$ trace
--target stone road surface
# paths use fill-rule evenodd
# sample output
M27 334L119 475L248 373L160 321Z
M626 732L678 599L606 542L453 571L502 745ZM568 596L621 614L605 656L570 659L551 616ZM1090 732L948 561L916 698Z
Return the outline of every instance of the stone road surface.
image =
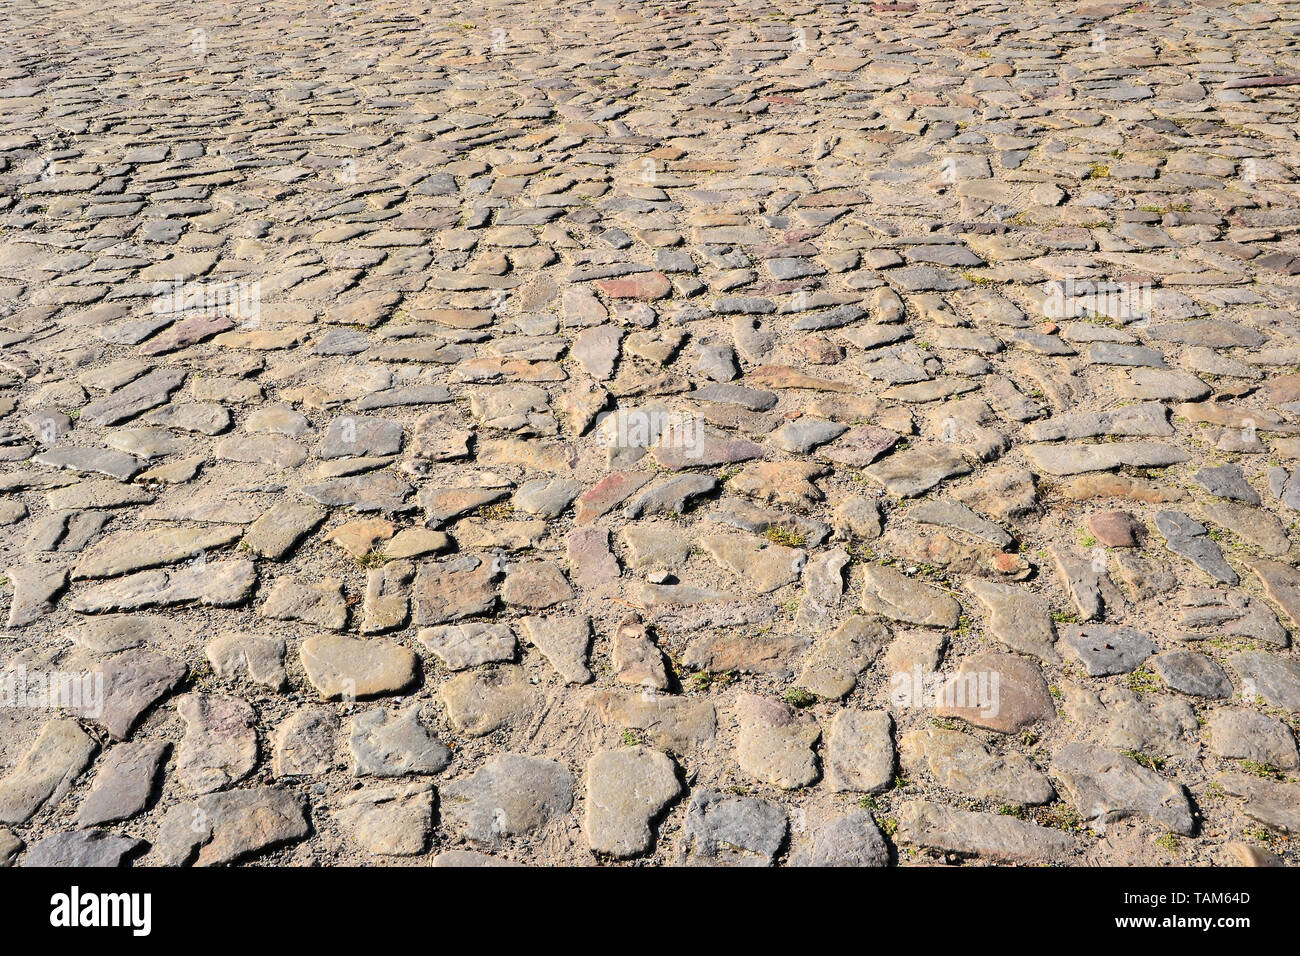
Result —
M1300 861L1290 837L1300 826L1297 513L1300 509L1299 4L1162 0L1132 4L699 2L5 2L0 12L0 857L5 863L264 864L1270 864Z

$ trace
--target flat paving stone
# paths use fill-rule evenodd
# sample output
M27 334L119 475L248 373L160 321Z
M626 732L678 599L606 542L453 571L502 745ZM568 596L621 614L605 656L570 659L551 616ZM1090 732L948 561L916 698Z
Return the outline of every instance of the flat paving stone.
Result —
M787 815L778 804L759 798L733 795L707 789L696 792L688 809L686 829L690 847L688 861L703 865L765 866L770 864L786 838L788 827Z
M114 868L124 866L128 858L141 852L145 846L144 841L135 838L113 834L100 830L83 830L56 834L36 843L30 847L23 861L24 867L79 867Z
M910 770L924 769L940 785L977 799L1024 805L1045 804L1054 798L1055 792L1045 776L1019 753L998 754L978 739L963 732L932 727L907 733L900 739L900 755L903 765Z
M1123 755L1100 747L1071 742L1058 753L1049 770L1061 784L1065 795L1083 817L1096 821L1097 825L1135 815L1147 819L1176 833L1191 834L1195 826L1191 806L1182 787Z
M415 681L418 674L417 658L413 652L390 641L379 638L360 640L343 635L323 634L308 639L302 645L300 651L301 662L311 683L324 698L331 699L355 699L397 693Z
M1051 694L1038 666L1026 658L996 653L979 653L965 658L953 676L943 687L937 713L941 716L959 717L978 727L1009 733L1039 721L1050 720L1056 713Z
M593 852L619 858L635 856L645 851L653 840L649 822L681 791L673 761L664 754L639 746L597 753L589 761L586 772L587 787L585 829L589 845Z
M57 805L69 791L77 778L89 765L98 748L94 740L84 732L74 720L58 719L45 723L33 743L0 782L0 823L22 824L44 806Z
M870 813L863 810L854 810L819 826L791 852L788 865L799 867L883 867L889 864L889 849Z
M574 797L574 780L569 771L556 761L513 754L503 754L494 758L473 774L445 785L440 790L442 813L452 826L473 841L490 844L535 830L571 808Z
M128 819L145 809L153 793L163 761L169 750L168 743L153 741L140 741L116 745L109 749L97 769L93 786L80 807L76 819L78 825L85 827Z
M960 810L927 801L915 800L904 804L900 811L898 836L901 841L975 857L1014 863L1042 863L1062 859L1071 849L1072 839L1067 833L997 814Z
M1146 660L1156 649L1146 634L1134 629L1108 625L1064 626L1057 632L1070 655L1081 661L1090 677L1129 673Z
M301 840L308 835L310 828L301 797L286 790L274 787L259 787L210 794L173 805L164 816L152 853L160 863L171 866L188 865L205 866L222 865L276 846Z

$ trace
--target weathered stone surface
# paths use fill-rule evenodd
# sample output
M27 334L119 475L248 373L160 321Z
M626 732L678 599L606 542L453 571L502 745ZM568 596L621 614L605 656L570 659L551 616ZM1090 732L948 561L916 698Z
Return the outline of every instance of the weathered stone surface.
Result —
M639 855L648 849L653 838L650 823L681 790L673 761L662 753L640 746L597 752L587 764L586 775L587 794L584 828L592 852L621 859Z
M1049 609L1040 597L1027 589L976 579L966 581L966 586L985 607L989 615L988 627L993 636L1013 650L1034 656L1048 662L1059 661L1059 656L1054 646L1057 637Z
M450 762L451 751L434 736L421 717L418 705L412 705L394 714L383 708L374 708L357 714L352 721L349 738L349 747L352 757L352 771L355 776L399 777L415 774L435 774Z
M146 807L153 793L163 761L169 749L168 743L154 741L140 741L116 745L108 750L99 763L92 788L81 805L76 818L77 825L84 827L128 819Z
M65 446L51 449L35 456L34 461L40 464L85 474L100 474L126 482L143 469L144 464L134 456L123 452L101 448Z
M1258 505L1262 502L1259 494L1251 487L1241 469L1235 465L1220 465L1201 468L1193 476L1193 480L1211 494L1244 502L1251 505Z
M231 543L242 536L243 528L236 526L217 526L210 528L180 528L111 535L86 552L71 572L74 579L111 577L162 565L179 563Z
M808 639L797 636L751 636L732 633L705 634L691 641L680 661L688 667L711 672L724 672L735 670L744 673L768 674L780 677L793 675L797 654L808 647Z
M101 830L82 830L55 834L40 841L31 846L23 862L23 867L69 867L114 868L124 866L127 859L135 855L145 847L143 841L134 838L112 834Z
M983 518L964 505L953 501L940 499L923 501L908 509L908 516L917 522L957 529L987 541L999 548L1005 548L1011 545L1012 537L996 523Z
M295 711L276 728L273 741L274 748L273 771L277 777L309 777L324 773L333 768L335 760L335 743L339 722L336 716L330 709L320 706L308 706Z
M888 429L868 425L854 427L844 431L833 441L818 449L818 454L840 465L863 467L870 465L897 444L900 439L898 434ZM813 437L831 434L830 428L822 427Z
M432 527L445 523L508 497L509 491L502 487L440 487L429 485L420 489L417 499L426 517L426 524Z
M657 514L679 514L685 510L687 503L713 490L717 485L717 480L709 476L694 474L683 474L656 482L631 497L624 509L624 514L631 519Z
M362 513L378 512L391 513L409 510L406 501L412 489L410 484L395 475L385 472L350 477L330 478L302 488L302 493L325 507L347 507Z
M830 421L814 419L800 419L783 425L769 436L768 441L781 450L792 453L803 454L840 436L846 431L847 426ZM860 462L864 465L870 462L869 458Z
M745 439L731 438L716 434L699 426L692 427L671 425L661 435L649 452L656 464L671 471L677 471L694 467L714 467L746 461L761 457L764 452L763 446Z
M221 440L214 446L213 453L217 458L225 461L259 465L276 470L284 470L296 468L304 463L308 456L307 449L299 442L287 437L278 435L244 436L232 435ZM315 498L307 488L303 491Z
M1230 842L1225 848L1234 865L1249 867L1281 867L1286 865L1278 855L1260 847L1240 842Z
M1214 712L1209 719L1206 730L1206 742L1211 751L1222 757L1247 760L1285 770L1300 770L1300 760L1294 735L1285 723L1255 711L1222 709Z
M102 681L103 700L75 710L82 716L100 725L115 740L124 740L130 735L146 711L178 685L188 672L185 665L171 658L147 649L128 650L91 668L91 677L97 684Z
M1111 511L1089 516L1087 523L1089 529L1102 546L1126 548L1137 546L1137 534L1139 526L1133 516L1125 512Z
M890 632L883 624L871 621L862 616L851 616L831 633L817 638L812 648L804 658L803 668L797 679L797 685L819 697L830 699L841 699L853 690L861 673L869 668L890 638Z
M571 684L583 684L592 680L592 675L587 665L587 657L591 639L590 620L584 616L532 616L519 619L527 643L541 652L563 680Z
M185 370L173 367L161 367L145 374L108 395L89 404L82 409L82 420L93 425L115 425L165 403L170 395L182 384L186 376Z
M1215 698L1229 697L1232 693L1232 683L1219 665L1211 657L1189 650L1173 650L1158 655L1151 659L1150 666L1171 688L1190 695Z
M1179 834L1192 834L1195 826L1191 806L1182 787L1127 757L1102 747L1073 742L1066 745L1053 760L1050 772L1060 783L1064 794L1082 816L1094 821L1095 825L1137 815Z
M282 501L275 504L248 527L243 540L251 552L262 557L278 560L286 555L309 533L325 519L326 512L317 505Z
M247 702L238 698L191 693L177 699L177 712L186 723L186 731L178 749L176 772L183 785L192 793L201 794L225 788L249 775L257 764L258 748L254 711Z
M13 861L24 846L23 842L11 831L5 828L0 828L0 867L8 867L13 865Z
M652 474L640 472L614 471L577 497L575 509L575 522L580 525L590 523L619 505L651 480Z
M575 594L561 568L554 563L543 561L532 561L513 566L507 569L501 592L502 599L507 605L535 610L540 610L573 598Z
M736 744L736 758L742 770L755 779L785 789L804 787L818 778L819 771L812 747L822 735L815 720L784 703L743 693L736 701L736 715L739 726Z
M84 732L73 719L55 719L44 724L33 743L0 782L0 823L22 824L43 807L57 805L69 791L77 778L90 764L98 748L94 740Z
M1155 652L1155 647L1144 633L1131 628L1106 625L1089 625L1085 626L1062 626L1058 632L1063 646L1069 654L1082 662L1088 676L1104 676L1130 672Z
M755 535L705 535L698 543L721 566L741 578L761 593L766 593L798 580L806 561L806 551L773 544Z
M438 854L431 859L429 865L433 867L469 868L490 867L521 867L525 865L516 863L492 855L469 850L449 850Z
M798 867L883 867L889 864L889 850L870 813L864 810L852 810L812 830L811 835L796 840L787 865Z
M1029 470L1005 465L986 470L980 475L972 479L969 485L955 488L953 492L954 496L977 511L998 518L1011 518L1029 513L1039 500L1035 481L1035 473Z
M374 634L399 629L406 624L409 614L409 587L415 575L415 567L410 561L389 561L379 568L372 568L367 573L367 583L363 599L361 633Z
M949 478L967 473L972 469L961 456L943 448L922 449L914 448L894 454L865 470L864 474L876 481L890 494L905 498L915 497L922 494Z
M652 693L610 690L595 693L587 703L599 712L606 721L621 729L643 732L650 745L676 753L690 753L713 746L717 730L717 716L715 706L707 700Z
M1259 579L1267 596L1281 609L1293 626L1300 627L1300 573L1295 568L1279 562L1261 559L1247 561L1248 565Z
M1272 706L1285 708L1293 712L1300 712L1300 662L1293 657L1253 650L1234 654L1228 658L1228 663L1241 678L1241 695L1248 700L1260 698Z
M1067 476L1099 471L1108 471L1123 466L1139 468L1154 468L1170 466L1189 460L1187 453L1174 446L1156 442L1133 441L1097 444L1025 446L1024 452L1036 469L1051 475Z
M326 634L308 638L300 648L301 661L308 678L324 698L351 700L401 692L417 679L419 671L416 655L408 649L386 639L379 638L357 639L341 635Z
M1238 583L1238 576L1225 559L1220 549L1208 535L1206 527L1185 514L1175 511L1161 511L1156 514L1155 521L1157 529L1165 539L1166 545L1170 551L1190 561L1214 579L1233 586Z
M1086 739L1095 739L1119 751L1138 751L1159 756L1192 754L1198 746L1199 729L1195 711L1185 699L1168 696L1140 695L1124 687L1105 687L1096 692L1065 681L1061 688L1065 698L1064 714L1082 729L1080 735Z
M762 502L807 509L823 499L823 493L811 480L826 473L825 466L805 462L758 462L746 466L728 482L727 489ZM716 483L707 483L695 493L701 494L712 490ZM684 479L699 476L680 476Z
M1069 835L1061 831L1038 826L1007 816L958 810L920 799L903 804L898 813L898 837L901 841L960 854L1013 863L1040 863L1060 860L1070 851L1073 841Z
M401 449L403 432L400 423L373 417L360 416L335 419L326 429L317 452L319 457L326 460L347 457L395 455Z
M931 727L906 733L900 740L900 755L903 766L912 772L924 769L939 785L978 799L1015 804L1039 805L1053 800L1055 792L1045 776L1023 756L1013 751L999 755L973 736L959 731Z
M495 582L500 572L495 562L472 555L462 555L440 562L426 562L418 568L413 591L414 623L421 626L439 624L487 612L495 605L497 594Z
M445 533L421 528L408 528L396 533L383 547L383 554L385 558L393 560L404 560L443 552L449 549L450 539Z
M1027 440L1034 442L1043 442L1063 439L1074 440L1102 435L1113 436L1141 436L1166 437L1175 434L1168 422L1168 408L1160 402L1144 402L1106 411L1069 413L1027 426L1025 432Z
M960 604L956 600L939 590L918 580L907 577L892 568L879 565L869 565L865 570L861 607L867 612L881 615L897 622L930 627L951 628L957 625L961 612Z
M1241 809L1249 817L1284 833L1294 833L1300 831L1300 785L1259 778L1237 773L1225 773L1217 779L1227 793L1245 799Z
M613 632L611 655L616 679L621 683L662 691L669 688L669 676L663 654L651 639L641 621L636 616L632 615L624 619Z
M570 354L596 380L606 380L612 376L614 365L619 353L619 344L623 334L616 328L609 325L600 325L585 329L574 338Z
M846 708L835 715L829 726L826 754L826 776L828 785L835 791L878 793L890 786L894 778L895 760L892 717L886 712Z
M488 663L513 660L516 653L516 637L509 624L502 623L470 622L465 624L443 626L421 629L417 636L421 643L438 657L439 661L450 670L457 671Z
M687 861L705 865L769 866L786 839L788 827L786 815L779 805L759 798L732 795L713 790L701 790L694 794L687 812L686 833L689 846Z
M281 578L276 583L259 609L261 615L268 618L282 620L295 620L332 630L342 630L347 621L347 607L342 588L342 583L337 579L327 579L317 582L306 584L287 578Z
M212 666L214 673L222 677L244 677L248 680L265 686L273 690L280 690L287 679L284 664L286 650L285 642L279 638L240 632L226 632L213 639L205 646L205 655Z
M516 509L527 513L549 518L555 518L562 514L583 489L582 483L568 479L535 479L524 484L516 492L512 501Z
M524 677L520 668L511 666L491 670L469 671L444 682L438 695L447 709L449 723L454 731L480 737L508 725L516 726L531 719L539 697Z
M1007 733L1056 716L1051 694L1038 666L1025 658L995 653L979 653L965 658L952 677L943 686L937 713L941 716L959 717L976 726Z
M427 784L407 784L402 786L372 787L348 794L341 798L336 814L337 819L350 830L357 843L372 855L409 856L423 853L433 821L434 795L432 786Z
M1071 601L1079 619L1086 621L1099 620L1105 612L1118 613L1124 606L1123 595L1115 585L1108 572L1106 563L1096 555L1083 556L1066 547L1049 549L1058 579Z
M836 548L805 562L803 580L804 588L795 617L795 627L818 633L824 630L841 601L844 591L843 569L850 561L850 555L842 548Z
M361 560L394 535L395 527L391 521L376 518L348 522L333 529L324 536L324 540L336 545L356 559Z
M72 609L85 613L98 613L108 611L125 611L154 607L167 607L194 603L211 607L230 607L243 603L251 593L257 581L257 570L251 561L231 560L209 562L169 571L145 571L119 578L72 595L68 603Z
M300 840L308 835L310 828L300 796L272 786L210 794L174 805L164 816L154 848L157 861L165 865L222 865L275 846Z
M29 563L8 568L5 573L14 590L6 625L10 628L23 627L32 623L54 610L54 598L63 590L68 578L67 567L57 564Z
M536 830L556 818L569 813L573 803L574 780L569 771L557 761L508 753L494 757L473 774L444 785L440 791L442 814L445 823L469 839L481 843L492 843Z
M1285 556L1291 548L1291 542L1286 527L1281 520L1266 509L1230 501L1204 501L1199 504L1199 514L1212 524L1223 528L1269 555L1275 557Z

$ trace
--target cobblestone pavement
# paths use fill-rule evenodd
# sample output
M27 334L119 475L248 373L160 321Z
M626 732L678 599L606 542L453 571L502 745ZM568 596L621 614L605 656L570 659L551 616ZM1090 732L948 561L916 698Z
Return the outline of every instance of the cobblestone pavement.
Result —
M1290 637L1300 618L1294 527L1300 503L1300 190L1297 186L1300 4L1153 0L1137 4L685 2L7 2L0 11L0 707L0 861L22 864L567 864L1294 864L1300 815L1300 663Z

